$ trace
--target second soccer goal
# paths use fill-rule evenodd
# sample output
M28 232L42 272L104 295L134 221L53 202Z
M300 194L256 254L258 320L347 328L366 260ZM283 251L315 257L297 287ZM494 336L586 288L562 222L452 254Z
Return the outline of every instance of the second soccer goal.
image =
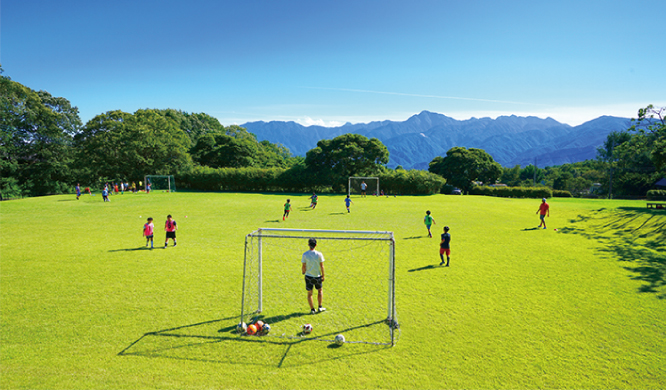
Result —
M270 337L302 338L302 324L311 324L313 331L306 336L313 339L334 342L336 335L343 334L347 343L364 343L386 345L395 345L399 330L395 300L395 241L392 232L316 230L296 229L259 229L246 236L241 309L241 321L249 325L260 320L270 325ZM324 256L325 278L322 286L324 311L311 315L301 261L303 253L309 250L309 241L312 237L317 241L316 249ZM314 308L317 308L317 289L313 293Z

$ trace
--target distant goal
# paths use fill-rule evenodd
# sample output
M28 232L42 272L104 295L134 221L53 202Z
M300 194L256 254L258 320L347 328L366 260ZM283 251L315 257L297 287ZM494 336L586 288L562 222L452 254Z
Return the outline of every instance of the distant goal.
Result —
M373 196L373 194L378 196L380 193L379 177L349 177L348 182L348 196L357 195L361 195L363 191L362 186L364 182L366 186L366 196L368 192Z
M394 345L397 341L399 330L395 299L395 240L392 232L374 231L349 231L263 228L246 235L245 242L241 322L248 324L261 320L271 326L270 333L266 336L290 339L308 339L333 342L336 335L343 334L347 343L360 343L380 345ZM312 315L307 300L304 278L301 271L302 254L309 249L308 241L311 237L317 240L317 249L325 258L325 279L323 283L323 305L327 311ZM314 330L308 335L303 335L301 326L306 323L311 323ZM313 295L316 308L318 291L314 290Z
M151 191L159 191L176 192L176 185L175 180L173 175L146 175L144 179L144 185L147 187L150 183Z

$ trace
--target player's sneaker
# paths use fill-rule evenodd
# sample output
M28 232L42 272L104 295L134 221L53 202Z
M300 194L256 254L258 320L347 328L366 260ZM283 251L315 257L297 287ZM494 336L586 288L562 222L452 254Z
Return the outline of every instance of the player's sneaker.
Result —
M319 307L318 309L318 313L319 311L320 313L326 311L326 308L322 307Z
M316 314L316 313L315 309L311 309L310 315L311 313L312 315Z

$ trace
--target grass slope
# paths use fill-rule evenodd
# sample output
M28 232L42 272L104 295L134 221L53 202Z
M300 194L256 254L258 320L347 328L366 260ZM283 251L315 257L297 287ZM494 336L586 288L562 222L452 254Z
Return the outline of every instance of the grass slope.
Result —
M351 214L346 213L342 196L321 196L317 210L309 210L307 195L291 195L294 210L286 223L281 218L286 195L207 193L154 193L111 197L111 203L103 203L100 196L56 196L0 202L0 389L278 388L410 388L663 388L666 384L666 212L644 210L642 202L552 199L548 230L536 229L538 201L467 196L355 198ZM400 340L394 348L358 344L334 348L320 341L284 342L235 337L231 332L240 312L244 235L261 226L324 229L391 230L396 234L397 307L401 324ZM177 248L145 250L141 227L149 215L156 219L156 247L162 244L165 215L173 214L179 226ZM438 237L444 224L451 227L452 245L451 268L438 267ZM433 211L435 239L428 239L422 220L426 209ZM300 278L300 259L295 259L295 275ZM334 269L327 269L327 282L336 277ZM303 292L303 312L308 310Z

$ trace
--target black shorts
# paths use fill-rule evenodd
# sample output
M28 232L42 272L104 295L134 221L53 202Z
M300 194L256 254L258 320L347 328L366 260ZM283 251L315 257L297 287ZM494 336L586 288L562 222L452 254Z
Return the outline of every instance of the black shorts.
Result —
M305 276L306 290L308 291L312 291L314 287L317 291L322 289L322 280L321 276L319 277L313 277L306 275Z
M166 239L176 239L176 232L174 231L172 232L166 232Z

